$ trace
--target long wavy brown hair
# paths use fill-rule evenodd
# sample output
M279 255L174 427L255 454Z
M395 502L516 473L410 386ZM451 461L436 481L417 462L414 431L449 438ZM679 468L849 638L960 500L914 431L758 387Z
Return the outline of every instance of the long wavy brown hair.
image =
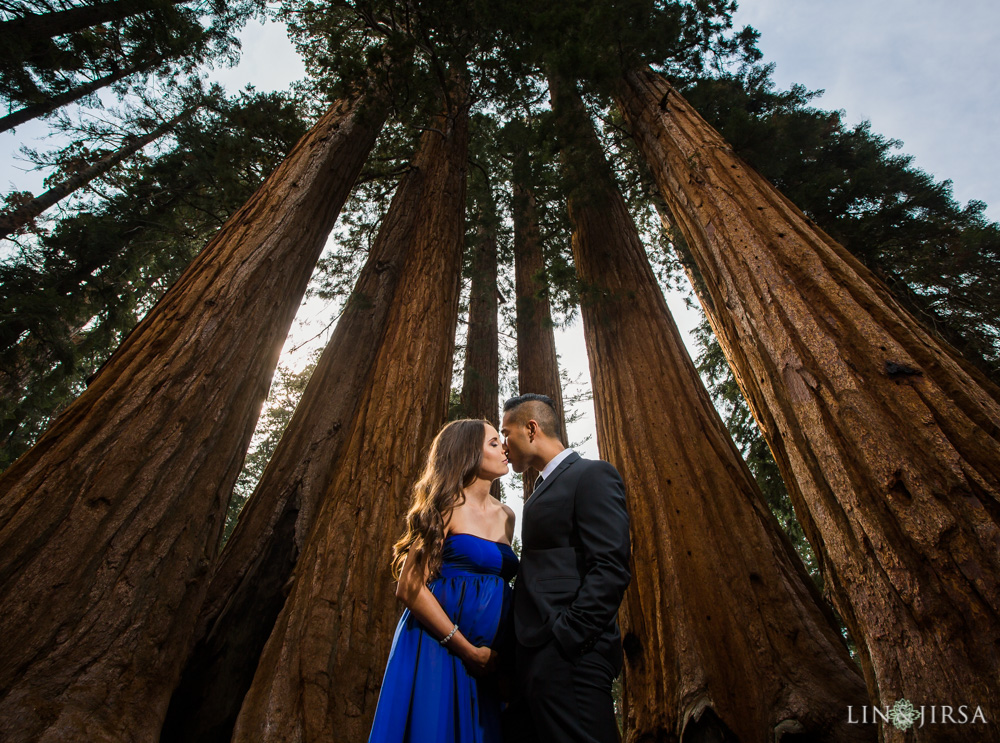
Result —
M474 482L481 465L486 426L491 424L484 420L462 419L447 423L432 441L426 466L420 479L414 487L411 504L406 517L406 531L393 547L392 571L395 578L399 578L406 555L411 552L429 567L429 577L435 577L440 569L442 558L445 525L452 511L465 501L463 490Z

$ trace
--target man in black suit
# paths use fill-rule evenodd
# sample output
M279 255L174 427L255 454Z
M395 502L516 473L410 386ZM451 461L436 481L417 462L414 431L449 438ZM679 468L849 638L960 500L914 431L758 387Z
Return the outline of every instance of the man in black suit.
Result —
M584 459L560 442L554 402L544 395L524 394L506 401L501 431L508 460L517 473L533 467L541 474L523 508L520 564L514 589L513 616L516 642L515 677L520 698L513 703L505 728L509 740L522 740L614 743L619 740L611 692L612 682L622 669L622 648L617 613L630 577L630 541L623 483L618 471L606 461Z

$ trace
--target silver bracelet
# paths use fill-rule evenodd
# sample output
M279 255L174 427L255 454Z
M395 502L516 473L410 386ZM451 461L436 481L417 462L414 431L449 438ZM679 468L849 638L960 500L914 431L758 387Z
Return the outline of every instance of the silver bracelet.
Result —
M444 645L448 643L458 630L459 629L456 623L453 628L449 634L445 637L439 641L440 645Z

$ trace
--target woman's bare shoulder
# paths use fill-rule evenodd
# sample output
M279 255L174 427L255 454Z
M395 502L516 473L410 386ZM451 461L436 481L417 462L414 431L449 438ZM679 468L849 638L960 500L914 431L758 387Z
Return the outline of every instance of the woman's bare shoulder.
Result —
M513 537L516 518L514 511L508 505L500 503L505 515L505 534L509 542Z

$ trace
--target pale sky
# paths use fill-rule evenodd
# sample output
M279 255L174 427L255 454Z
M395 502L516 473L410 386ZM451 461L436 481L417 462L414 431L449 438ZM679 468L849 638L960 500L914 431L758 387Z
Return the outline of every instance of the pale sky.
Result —
M985 0L744 0L736 16L736 25L752 25L762 33L759 44L767 61L776 62L775 80L783 87L795 83L827 91L815 104L822 108L844 110L849 123L870 119L876 132L903 141L902 152L913 155L917 166L942 179L952 179L956 196L962 204L973 198L987 202L990 219L1000 219L1000 186L994 175L996 133L1000 127L1000 2ZM280 26L253 22L241 34L244 52L239 68L219 71L212 75L234 91L251 81L259 90L282 89L304 73ZM21 143L44 147L45 123L33 122L0 135L0 185L38 193L43 174L25 172L15 158Z
M1000 183L996 176L996 148L1000 114L1000 1L988 0L743 0L736 16L736 26L751 25L762 33L759 44L765 60L776 64L774 79L783 89L795 83L827 92L813 104L826 110L843 110L849 123L871 120L873 131L903 142L900 152L915 156L915 165L941 179L952 179L956 198L963 205L973 198L986 202L990 219L1000 221Z
M796 83L827 92L813 104L823 109L842 109L849 124L869 119L875 132L904 142L900 151L915 156L915 164L940 179L952 179L956 198L963 204L972 198L986 201L988 217L1000 220L1000 187L995 176L995 144L1000 122L1000 4L997 0L836 0L745 0L735 19L737 26L750 24L761 32L760 46L766 61L777 63L774 78L781 88ZM234 91L251 82L260 90L283 89L304 72L280 26L252 23L243 31L243 59L237 69L216 71L212 76ZM0 185L39 193L43 174L24 172L14 158L21 144L44 146L37 138L47 132L44 123L34 122L0 136ZM588 376L580 323L557 336L561 362L573 376ZM593 432L593 411L589 405L584 418L570 430L570 439L577 442ZM694 313L685 312L678 298L667 297L683 331L695 322ZM585 456L598 456L594 438L580 449ZM315 325L293 331L299 339L313 334ZM306 308L304 314L321 316L321 308ZM510 503L519 512L517 497Z

